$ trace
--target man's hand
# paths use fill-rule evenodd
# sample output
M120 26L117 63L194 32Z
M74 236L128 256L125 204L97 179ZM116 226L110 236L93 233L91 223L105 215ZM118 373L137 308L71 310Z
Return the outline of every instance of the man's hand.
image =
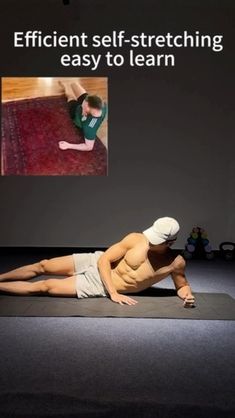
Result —
M59 141L59 148L63 150L69 149L70 148L69 144L70 145L68 142L64 141Z
M184 299L184 307L187 308L191 308L195 307L195 299L193 295L189 293L188 295L187 293Z
M116 302L122 305L124 304L133 305L134 305L139 302L127 296L117 293L114 294L111 294L110 297L113 302Z
M182 286L179 290L178 288L177 294L184 302L183 306L186 308L191 308L195 307L195 299L192 293L189 285L184 285L186 286Z

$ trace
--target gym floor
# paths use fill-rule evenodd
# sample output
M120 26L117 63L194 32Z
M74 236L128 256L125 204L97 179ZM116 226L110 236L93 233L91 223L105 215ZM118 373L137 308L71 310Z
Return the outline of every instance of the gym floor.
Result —
M58 79L67 82L72 82L77 81L91 94L96 94L103 98L106 103L108 102L108 89L107 78L103 77L84 77L80 78L68 77L2 77L2 102L31 98L63 94L63 90L58 83ZM107 148L107 118L105 118L97 133L98 136Z
M113 318L58 318L0 317L1 342L0 347L0 415L5 418L10 417L89 417L127 417L132 416L144 418L160 417L181 418L186 415L197 418L226 418L234 416L235 411L234 334L234 321ZM187 276L194 292L223 292L235 298L235 284L234 280L235 262L227 262L220 259L209 261L188 261ZM0 260L1 272L40 258L40 256L27 256L22 254L13 256L1 255ZM170 278L159 284L159 287L172 288L173 284Z

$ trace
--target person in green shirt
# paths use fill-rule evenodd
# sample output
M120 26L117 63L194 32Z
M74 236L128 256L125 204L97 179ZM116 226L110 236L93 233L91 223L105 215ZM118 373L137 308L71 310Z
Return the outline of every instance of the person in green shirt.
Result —
M67 98L70 116L77 127L82 130L84 137L84 143L76 144L63 141L59 141L59 148L62 150L72 149L80 151L91 151L94 146L97 131L105 118L107 111L107 106L99 96L95 95L89 95L85 90L78 82L70 83L64 83L59 81L60 86L62 87Z

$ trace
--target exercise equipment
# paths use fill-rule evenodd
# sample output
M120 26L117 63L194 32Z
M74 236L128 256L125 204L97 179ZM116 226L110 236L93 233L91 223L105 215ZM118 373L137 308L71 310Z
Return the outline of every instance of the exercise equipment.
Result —
M183 255L185 259L198 258L205 258L209 260L213 259L214 257L214 253L210 244L207 233L204 228L198 227L193 227L184 249L183 251Z
M197 307L193 309L183 307L183 301L178 297L173 289L156 288L152 287L136 294L128 294L139 302L135 305L130 306L126 305L122 306L105 297L96 297L80 299L74 298L43 296L18 296L0 295L0 317L4 316L9 317L13 316L22 317L110 317L149 318L166 318L216 320L235 320L235 301L232 297L225 293L208 293L194 292Z
M235 243L227 241L226 242L222 242L219 246L220 253L223 258L228 261L234 260L235 258Z

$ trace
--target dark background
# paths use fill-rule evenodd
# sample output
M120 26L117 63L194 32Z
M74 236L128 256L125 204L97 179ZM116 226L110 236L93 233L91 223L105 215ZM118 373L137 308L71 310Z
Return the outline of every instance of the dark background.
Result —
M0 246L18 246L105 247L118 240L129 231L141 231L150 225L158 216L175 216L181 224L181 232L177 247L182 247L192 227L197 224L207 229L212 245L216 248L221 240L235 240L235 214L234 123L233 103L234 91L234 23L235 1L157 0L114 1L102 0L71 0L69 6L64 6L61 0L1 0L0 22L1 76L75 76L109 76L109 177L30 177L18 176L0 177ZM224 51L217 53L207 49L175 49L176 67L130 68L99 68L96 72L74 67L63 68L59 63L59 59L64 50L13 48L13 31L40 30L50 33L54 30L67 34L78 34L84 31L91 34L107 34L115 30L125 30L129 33L163 34L167 32L178 33L197 30L205 34L223 34ZM142 53L157 53L157 49L151 50L142 49Z

